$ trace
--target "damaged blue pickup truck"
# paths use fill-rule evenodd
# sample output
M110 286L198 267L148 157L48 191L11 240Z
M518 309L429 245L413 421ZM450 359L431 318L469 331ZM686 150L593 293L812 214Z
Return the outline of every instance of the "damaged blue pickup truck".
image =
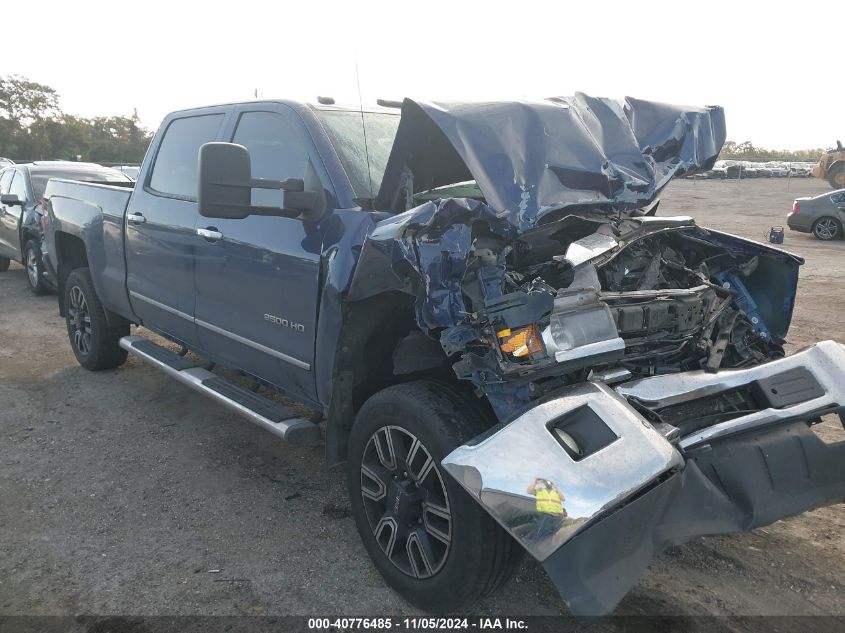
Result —
M400 106L358 110L283 101L252 102L175 112L166 118L151 145L134 188L54 180L47 187L46 265L59 286L59 302L75 356L90 371L118 367L130 353L292 443L325 441L328 464L346 463L351 511L369 555L390 586L422 610L442 612L458 610L501 587L526 551L542 563L574 614L610 613L661 549L699 536L744 531L845 498L845 442L826 444L810 429L824 414L845 412L845 346L826 340L786 358L783 348L792 314L801 259L787 252L699 226L690 217L657 216L658 193L672 178L711 168L726 137L721 107L682 107L637 100L614 101L578 94L573 97L478 103L434 103L406 100ZM314 412L303 417L260 391L285 393ZM130 331L134 324L175 342L168 348ZM214 367L233 369L245 379L228 379Z

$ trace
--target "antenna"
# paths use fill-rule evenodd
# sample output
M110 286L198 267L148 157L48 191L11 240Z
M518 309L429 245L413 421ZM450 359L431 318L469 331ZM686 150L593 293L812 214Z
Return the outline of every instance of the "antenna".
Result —
M373 191L373 186L371 174L367 137L363 106L362 94L360 84L360 78L357 61L357 54L354 58L356 81L359 99L359 103L362 127L364 141L364 145L367 167L367 173L369 184L371 199L375 199L375 194Z

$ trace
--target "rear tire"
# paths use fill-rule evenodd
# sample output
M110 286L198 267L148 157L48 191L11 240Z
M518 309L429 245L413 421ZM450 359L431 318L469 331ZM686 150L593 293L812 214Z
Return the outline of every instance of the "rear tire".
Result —
M828 216L817 219L812 229L814 235L818 240L827 241L836 239L842 235L843 231L841 222L838 219Z
M7 271L10 265L10 259L2 257L0 257L0 272L4 272Z
M106 317L105 309L96 294L88 268L78 268L71 272L65 284L65 309L68 334L72 349L80 365L89 370L98 371L118 367L126 361L127 351L118 346L120 338L129 334L129 324L124 324L114 327L109 327Z
M445 385L425 381L390 386L374 395L360 408L350 434L348 457L348 485L352 514L367 551L389 586L418 608L435 613L452 612L498 590L506 581L521 560L524 550L439 465L449 452L486 430L484 416L475 405Z
M36 295L43 295L49 292L50 289L43 276L44 271L40 247L33 239L26 243L24 250L24 258L23 262L27 272L27 281L32 292Z

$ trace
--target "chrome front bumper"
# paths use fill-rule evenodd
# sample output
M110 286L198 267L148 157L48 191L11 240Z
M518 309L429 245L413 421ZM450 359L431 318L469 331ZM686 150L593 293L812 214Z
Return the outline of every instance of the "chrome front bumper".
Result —
M538 560L544 560L597 516L616 505L664 473L682 466L683 460L679 452L616 393L603 383L584 383L560 392L557 396L531 409L488 438L475 445L460 446L443 460L443 467ZM562 421L565 430L568 416L582 416L585 407L594 413L618 438L596 452L575 461L549 428L550 423ZM562 498L564 512L552 514L537 510L537 498L532 489L537 479L552 484Z
M647 566L655 551L697 536L748 530L810 509L845 499L845 442L825 445L806 424L824 414L845 411L845 346L826 340L786 358L748 369L725 370L715 374L696 372L654 377L626 383L614 389L602 383L583 383L560 391L513 420L454 450L442 462L446 471L532 555L542 562L574 614L601 614L612 610ZM627 402L630 397L658 408L753 384L772 385L765 380L798 369L807 370L816 383L804 398L794 393L784 406L770 407L701 429L670 442Z

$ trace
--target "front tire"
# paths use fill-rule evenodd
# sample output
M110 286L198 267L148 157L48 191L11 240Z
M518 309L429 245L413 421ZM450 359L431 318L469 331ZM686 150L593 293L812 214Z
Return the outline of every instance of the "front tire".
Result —
M31 291L36 295L43 295L49 292L50 289L43 276L43 267L41 250L39 246L33 239L26 243L24 250L24 264L26 268L27 276L27 280Z
M825 241L834 240L841 236L843 231L841 223L835 218L829 216L825 216L817 220L813 225L812 231L815 237L820 240Z
M4 272L7 271L10 265L10 259L2 257L0 257L0 272Z
M118 367L126 361L127 351L118 346L120 338L129 334L129 324L109 327L104 308L95 292L89 268L78 268L71 272L65 284L65 308L67 329L72 349L80 365L91 371L98 371Z
M352 513L366 549L389 586L418 608L435 613L453 612L501 588L521 559L524 550L440 467L440 461L454 449L484 431L487 427L479 410L463 397L443 384L422 381L391 386L377 393L365 402L358 413L349 438L348 483Z
M830 186L834 189L838 189L845 188L845 167L839 167L836 171L831 171L828 175L828 179Z

